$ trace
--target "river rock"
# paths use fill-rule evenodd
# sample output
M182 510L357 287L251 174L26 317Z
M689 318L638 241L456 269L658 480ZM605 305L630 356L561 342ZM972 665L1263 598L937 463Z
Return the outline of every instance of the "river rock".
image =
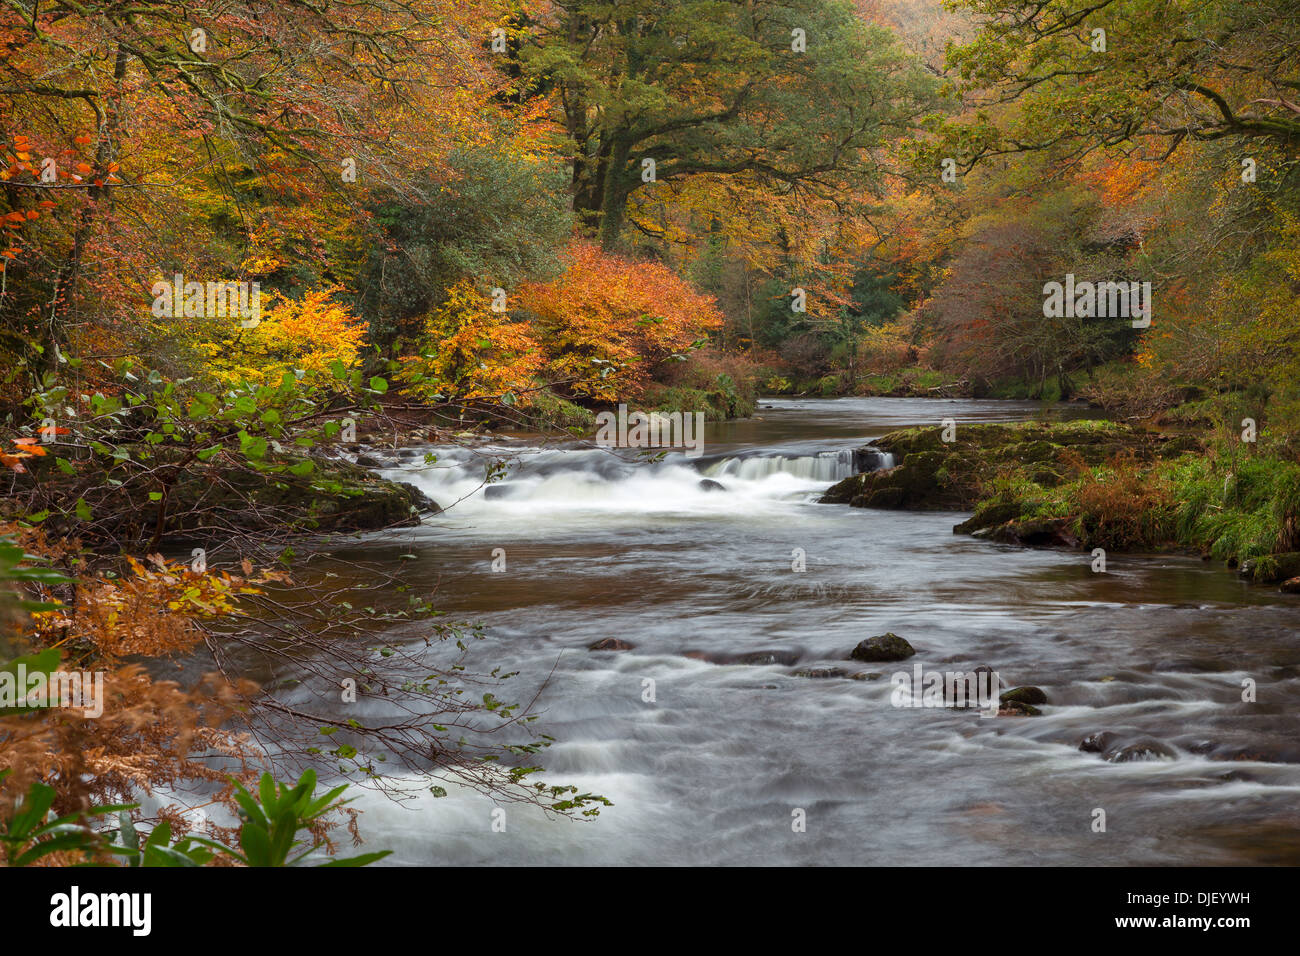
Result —
M769 665L778 665L790 666L796 663L801 654L797 651L776 649L777 650L762 650L735 655L720 659L720 663L760 666Z
M1104 759L1113 763L1118 763L1165 759L1176 759L1176 754L1174 750L1161 742L1149 737L1145 737L1130 743L1109 749L1103 755Z
M847 672L842 669L835 667L816 667L793 671L791 676L818 679L848 677Z
M328 460L279 453L267 456L267 461L292 466L308 461L314 465L310 474L267 473L244 467L221 456L208 463L190 465L171 490L168 531L190 541L262 531L325 533L369 531L416 525L422 516L440 513L442 509L412 484L379 478L368 468L342 459Z
M953 530L954 534L972 534L978 531L1004 524L1020 517L1022 509L1020 502L993 501L980 507L972 517L954 526Z
M716 480L705 478L698 481L698 487L705 492L726 491L726 486Z
M906 640L891 632L865 639L854 648L849 655L851 659L867 662L878 662L901 661L914 655L916 651Z
M1289 578L1280 585L1279 590L1284 593L1295 594L1300 594L1300 576Z
M982 708L987 705L980 698L986 691L995 694L999 691L1000 676L990 665L982 664L976 666L969 671L957 671L963 674L961 694L957 694L958 688L956 680L945 680L943 688L944 702L945 706L956 707L960 701L964 708ZM970 679L966 675L970 675L974 681L973 686ZM950 660L943 663L957 663Z
M1239 571L1241 575L1261 584L1282 582L1300 576L1300 552L1286 552L1249 559L1241 563Z
M1092 734L1084 738L1078 745L1078 750L1089 753L1103 753L1111 748L1118 739L1118 735L1108 731L1100 731Z
M1122 423L1082 420L1052 423L987 424L959 423L953 431L940 427L907 428L887 434L861 450L855 459L861 468L868 451L888 453L897 464L887 469L864 471L837 482L818 500L858 507L917 510L970 510L980 503L990 480L1008 469L1044 487L1058 485L1078 460L1098 465L1121 453L1145 462L1199 450L1198 440L1161 434ZM992 540L1029 546L1091 547L1066 522L1052 519L1028 519L1034 496L1017 493L1002 496L955 530L979 534Z
M587 648L592 651L628 651L634 649L635 645L616 638L609 637L595 642Z
M1047 695L1040 688L1033 686L1023 686L1011 689L1002 693L999 699L1004 702L1014 701L1031 705L1044 705L1048 703Z
M1038 708L1030 704L1014 700L1010 700L1002 703L998 711L998 716L1040 716L1041 712Z

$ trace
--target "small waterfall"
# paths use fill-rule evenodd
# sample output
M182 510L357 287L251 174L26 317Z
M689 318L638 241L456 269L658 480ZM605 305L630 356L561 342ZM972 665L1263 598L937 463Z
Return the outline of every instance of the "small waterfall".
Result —
M728 477L746 480L761 480L777 474L785 474L801 479L823 482L835 482L861 472L882 470L894 467L894 455L872 447L820 452L814 455L753 454L722 458L709 462L701 467L701 473L710 478L719 479Z
M700 472L710 478L719 479L727 477L749 480L761 480L777 474L786 474L802 479L823 482L835 482L856 473L855 452L847 449L836 452L823 452L816 455L794 456L759 454L724 458L708 465Z
M896 463L894 455L871 446L856 451L856 472L868 472L884 470L894 467Z
M444 446L433 450L437 462L426 464L423 450L385 470L385 476L413 483L444 508L455 503L462 514L503 508L524 514L535 509L632 511L697 508L714 513L725 507L748 507L743 503L805 495L857 473L892 467L892 455L870 447L801 452L799 448L757 450L749 453L693 460L676 453L659 462L639 463L601 449L582 447L556 448L481 446L473 450ZM505 479L485 485L483 480L490 462L506 463ZM701 487L702 476L722 485L728 493L725 502L716 495L717 487Z

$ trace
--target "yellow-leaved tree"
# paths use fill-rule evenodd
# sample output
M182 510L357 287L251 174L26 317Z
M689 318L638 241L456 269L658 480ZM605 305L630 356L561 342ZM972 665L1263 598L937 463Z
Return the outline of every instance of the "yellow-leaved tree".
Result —
M292 299L273 293L266 297L255 326L244 328L254 320L231 319L222 336L196 343L197 348L206 358L208 372L224 386L233 386L242 382L257 384L278 384L286 371L305 373L305 377L330 379L329 368L337 360L350 369L355 363L365 335L365 325L344 304L336 301L337 287L325 287L308 292L300 299Z
M424 399L469 400L506 398L509 403L520 397L514 393L531 388L544 363L542 348L527 324L512 320L508 314L492 310L492 301L479 290L471 280L465 279L452 286L444 303L429 316L425 324L425 341L419 355L404 359L405 367L398 377L411 394Z

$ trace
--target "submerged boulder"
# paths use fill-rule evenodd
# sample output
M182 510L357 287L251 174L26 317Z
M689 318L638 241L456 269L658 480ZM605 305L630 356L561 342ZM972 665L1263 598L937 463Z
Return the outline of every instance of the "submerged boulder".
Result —
M1086 737L1078 744L1078 751L1089 753L1103 753L1110 749L1118 739L1118 735L1108 731L1100 731Z
M1176 753L1171 747L1150 737L1145 737L1130 743L1109 749L1103 755L1104 759L1113 763L1118 763L1165 759L1176 759Z
M775 649L773 650L761 650L722 658L719 662L723 663L761 666L778 664L787 666L794 665L801 655L798 651Z
M727 491L726 486L716 480L705 478L698 481L698 487L705 492Z
M634 649L635 645L616 638L609 637L595 642L588 646L588 649L592 651L626 651Z
M847 672L840 668L834 667L816 667L797 670L792 672L791 676L815 679L837 678L841 678L849 676Z
M1011 700L1002 703L998 710L998 716L1040 716L1041 712L1036 706L1019 701Z

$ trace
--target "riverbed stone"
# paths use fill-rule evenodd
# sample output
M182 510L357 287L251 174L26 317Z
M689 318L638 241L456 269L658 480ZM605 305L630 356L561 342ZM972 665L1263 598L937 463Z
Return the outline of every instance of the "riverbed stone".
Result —
M1001 703L998 712L998 716L1041 716L1041 710L1034 706L1020 701L1012 700Z
M1013 688L1002 693L999 698L1002 702L1014 701L1031 705L1044 705L1048 703L1048 697L1042 689L1035 686L1022 686Z
M1089 735L1082 739L1078 746L1078 750L1088 753L1103 753L1110 749L1116 743L1119 738L1117 734L1107 731L1101 731Z
M705 478L698 481L698 487L702 490L706 492L727 491L726 486L716 480Z
M1149 737L1145 737L1127 744L1109 749L1103 756L1108 762L1119 763L1165 759L1176 759L1176 752L1168 745Z
M634 649L635 645L613 637L608 637L595 642L587 648L592 651L628 651Z
M849 658L867 662L878 662L899 661L913 656L916 652L908 641L891 632L862 640L850 653Z
M792 672L792 676L816 679L837 678L842 678L848 676L847 672L840 668L836 667L816 667L800 669Z
M724 657L719 659L719 663L737 664L757 666L772 665L781 665L790 666L796 663L801 655L798 651L778 649L762 650Z

